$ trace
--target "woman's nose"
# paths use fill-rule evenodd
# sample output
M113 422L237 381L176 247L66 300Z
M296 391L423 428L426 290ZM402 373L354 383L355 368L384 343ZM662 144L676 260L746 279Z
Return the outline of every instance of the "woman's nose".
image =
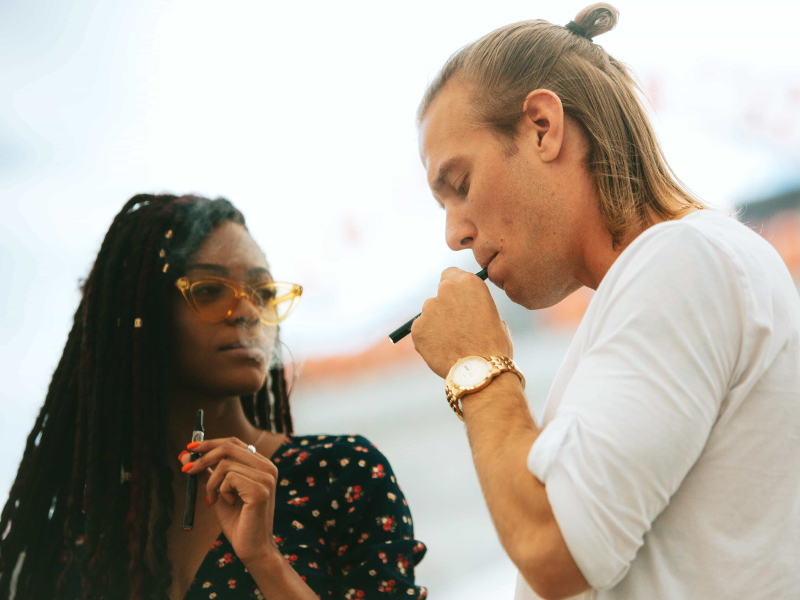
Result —
M227 319L235 324L238 322L243 322L247 324L252 324L260 319L260 315L258 310L247 293L243 292L237 295L236 300L236 304L233 310Z

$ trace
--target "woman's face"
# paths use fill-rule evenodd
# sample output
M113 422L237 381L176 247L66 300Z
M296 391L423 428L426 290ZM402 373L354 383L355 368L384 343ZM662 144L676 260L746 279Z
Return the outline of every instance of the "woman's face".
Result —
M217 323L204 322L176 288L173 306L175 330L175 370L172 383L179 389L209 397L228 397L255 393L264 385L277 332L277 326L263 325L255 308L249 299L240 297L229 316ZM265 256L243 225L227 221L219 225L204 242L188 263L185 277L191 282L206 276L219 277L251 287L272 280Z

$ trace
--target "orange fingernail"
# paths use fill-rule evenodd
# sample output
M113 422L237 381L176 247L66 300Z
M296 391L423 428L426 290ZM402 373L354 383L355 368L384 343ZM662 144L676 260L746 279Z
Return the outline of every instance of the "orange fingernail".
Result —
M210 497L206 496L206 503L208 507L210 507L210 503L209 498Z
M178 458L179 462L183 457L185 455L190 453L186 450L184 450L179 454Z
M191 450L199 446L202 443L199 441L196 441L192 442L187 445L187 449Z
M189 462L182 467L182 471L185 472L189 471L193 466L194 464L194 462Z

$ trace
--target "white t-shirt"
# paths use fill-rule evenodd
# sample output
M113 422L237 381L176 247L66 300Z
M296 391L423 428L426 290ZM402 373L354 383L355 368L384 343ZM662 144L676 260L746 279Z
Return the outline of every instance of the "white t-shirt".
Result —
M761 237L732 218L704 209L679 220L655 225L639 236L617 259L598 288L552 386L543 415L543 430L527 457L530 471L545 484L550 504L572 557L593 589L575 598L642 600L800 599L800 297L786 268L776 251ZM523 600L538 598L520 576L515 598Z

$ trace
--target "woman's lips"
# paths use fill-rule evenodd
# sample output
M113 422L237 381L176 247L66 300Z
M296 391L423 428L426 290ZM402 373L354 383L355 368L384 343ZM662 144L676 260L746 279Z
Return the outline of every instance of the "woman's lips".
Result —
M258 346L245 346L240 343L236 343L220 348L219 351L229 357L234 358L262 361L266 360L266 355L264 350Z

